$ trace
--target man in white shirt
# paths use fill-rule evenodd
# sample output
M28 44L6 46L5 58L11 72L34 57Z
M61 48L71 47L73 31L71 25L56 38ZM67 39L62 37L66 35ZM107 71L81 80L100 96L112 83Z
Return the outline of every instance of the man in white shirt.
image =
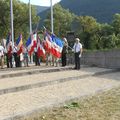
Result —
M73 50L75 54L75 68L73 68L79 70L80 68L80 60L82 53L82 43L81 45L80 40L81 39L77 38L74 40L76 41L73 47Z
M0 47L0 62L2 70L4 67L4 51L5 51L3 46L1 44Z

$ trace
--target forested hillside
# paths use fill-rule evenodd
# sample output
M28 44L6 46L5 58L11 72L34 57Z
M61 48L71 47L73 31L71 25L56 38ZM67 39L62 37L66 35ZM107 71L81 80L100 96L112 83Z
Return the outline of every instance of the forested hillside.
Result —
M98 21L99 22L111 22L112 18L112 16L116 13L120 13L120 0L62 0L60 3L62 6L63 7L67 9L68 8L69 10L77 15L86 15L95 17Z
M120 13L120 0L62 0L60 3L63 8L71 10L69 11L72 12L77 15L83 15L87 16L85 15L91 16L97 19L98 22L104 23L108 22L106 23L110 23L113 18L112 18L115 13ZM40 11L41 12L37 14L43 19L45 19L45 17L47 13L47 11L51 10L49 9L47 10L46 10L42 12Z

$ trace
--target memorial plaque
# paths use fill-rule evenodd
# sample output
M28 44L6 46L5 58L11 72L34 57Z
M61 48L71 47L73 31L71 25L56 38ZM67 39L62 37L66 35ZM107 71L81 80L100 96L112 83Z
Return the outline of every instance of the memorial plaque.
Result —
M73 47L75 40L75 36L74 32L68 32L67 34L67 38L69 46L72 47Z

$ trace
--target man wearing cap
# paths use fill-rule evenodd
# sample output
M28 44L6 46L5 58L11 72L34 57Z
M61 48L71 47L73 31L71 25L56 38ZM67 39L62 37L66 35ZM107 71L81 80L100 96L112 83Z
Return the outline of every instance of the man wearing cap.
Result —
M80 68L80 60L82 53L82 43L81 45L80 40L81 39L77 38L75 39L75 43L73 47L73 50L75 54L75 68L73 68L79 70Z

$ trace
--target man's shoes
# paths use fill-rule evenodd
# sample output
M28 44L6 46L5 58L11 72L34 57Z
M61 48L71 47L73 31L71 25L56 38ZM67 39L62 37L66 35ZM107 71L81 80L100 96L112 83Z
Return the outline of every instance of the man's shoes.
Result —
M75 66L73 69L77 69Z
M79 70L81 69L79 68L73 67L75 68L72 69Z

